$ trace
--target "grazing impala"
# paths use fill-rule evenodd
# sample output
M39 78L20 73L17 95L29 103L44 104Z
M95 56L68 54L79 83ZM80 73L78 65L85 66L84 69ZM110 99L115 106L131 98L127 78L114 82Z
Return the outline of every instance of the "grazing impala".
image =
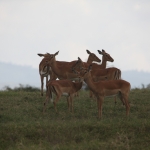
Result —
M92 65L90 65L88 69L82 69L82 72L81 70L80 75L76 72L80 77L81 79L82 77L87 84L90 89L94 94L96 96L98 108L98 117L101 118L102 116L102 105L103 101L106 96L111 96L118 95L121 101L125 104L126 110L126 116L130 115L129 114L130 106L128 101L128 97L130 90L130 83L124 80L118 79L120 80L113 80L101 81L95 82L92 80L91 69Z
M67 99L69 111L72 111L73 113L73 98L74 94L82 88L82 81L77 82L73 82L70 80L55 80L51 81L51 80L47 82L46 100L44 104L43 114L45 112L47 103L50 97L53 102L52 98L52 94L53 92L56 96L56 98L53 103L54 105L55 110L57 113L57 110L56 105L59 100L60 99L62 95L66 95L67 97Z
M48 80L48 75L50 75L50 80L56 80L57 76L53 71L51 67L45 64L48 64L44 62L48 60L46 59L50 59L53 54L45 53L47 54L37 54L39 55L37 56L44 57L40 63L39 66L39 71L41 79L41 94L43 97L43 87L44 83L43 80L45 76L46 78L46 83ZM88 64L88 65L92 63L93 61L97 62L101 62L101 60L93 53L92 53L88 50L86 50L89 55L88 59L86 63L84 63L85 65ZM76 61L69 62L61 61L56 61L57 65L58 66L64 68L66 66L70 66L71 68L73 64L74 65Z

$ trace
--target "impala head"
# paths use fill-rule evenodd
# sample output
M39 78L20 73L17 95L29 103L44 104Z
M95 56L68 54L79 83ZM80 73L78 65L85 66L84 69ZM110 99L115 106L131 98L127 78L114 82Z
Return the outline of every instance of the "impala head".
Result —
M86 68L85 67L83 64L82 60L78 57L78 62L77 60L76 66L73 67L72 70L81 80L84 80L85 76L88 75L89 75L88 72L90 72L92 68L92 64L89 65L88 69ZM79 71L77 70L79 67ZM90 75L91 75L92 74L90 74Z
M103 59L105 59L107 61L113 62L114 60L109 54L105 52L106 51L102 49L102 51L98 50L98 53L102 55L103 55Z
M42 54L38 54L41 58L43 56L44 57L41 62L40 61L39 68L40 74L45 75L48 73L49 69L49 68L51 64L55 58L55 57L59 52L59 51L54 54L48 54L50 53Z
M51 54L47 57L43 58L45 59L45 64L49 65L50 67L53 62L54 60L55 62L55 56L58 55L59 51L54 54Z
M77 71L81 70L82 67L85 67L83 62L78 56L78 59L74 66L72 67L72 71L74 69L75 70L79 70Z
M84 67L81 68L81 72L80 73L83 78L88 77L86 76L91 76L90 71L91 73L92 68L92 64L90 64L88 68L84 68Z
M89 58L87 59L97 62L101 62L101 60L93 53L92 53L88 50L86 50L89 55Z

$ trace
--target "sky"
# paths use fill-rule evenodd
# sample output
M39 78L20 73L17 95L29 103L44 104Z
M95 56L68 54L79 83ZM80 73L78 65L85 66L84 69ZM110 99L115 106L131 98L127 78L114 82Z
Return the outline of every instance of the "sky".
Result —
M79 57L86 62L88 55L85 50L87 49L94 53L101 59L101 55L96 51L103 49L114 58L114 62L108 63L108 67L111 66L117 67L123 71L130 70L134 70L150 72L150 29L150 0L62 0L12 0L0 0L0 62L12 63L13 64L25 66L30 66L37 69L42 58L37 55L37 53L45 53L47 52L53 54L59 50L59 54L56 56L56 60L63 61L71 61L75 60Z

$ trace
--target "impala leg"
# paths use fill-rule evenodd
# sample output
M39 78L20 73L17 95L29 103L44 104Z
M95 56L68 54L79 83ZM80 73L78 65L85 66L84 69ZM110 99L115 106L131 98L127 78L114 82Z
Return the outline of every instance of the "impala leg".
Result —
M116 106L117 100L116 102L117 97L115 96L114 98L115 104Z
M57 114L57 110L56 105L61 96L62 95L57 95L55 101L53 102L54 106L54 108Z
M129 115L130 107L128 100L128 96L124 94L123 96L126 109L126 116L128 116Z
M89 92L89 97L92 98L93 96L93 94L91 90Z
M79 97L79 92L76 92L74 95L75 97Z
M119 97L123 104L124 105L125 105L124 98L123 99L123 94L121 93L119 93Z
M48 74L46 77L46 84L47 86L48 78ZM48 90L46 85L46 92Z
M71 108L71 112L73 112L73 95L70 95L70 102Z
M46 99L44 103L43 114L45 113L47 102L48 104L49 96L46 96Z
M44 77L41 75L40 74L41 82L41 96L43 96L43 88L44 82L43 81Z
M67 97L68 110L70 111L70 96Z
M102 117L102 109L103 97L98 97L100 98L97 98L98 112L98 118L101 119Z

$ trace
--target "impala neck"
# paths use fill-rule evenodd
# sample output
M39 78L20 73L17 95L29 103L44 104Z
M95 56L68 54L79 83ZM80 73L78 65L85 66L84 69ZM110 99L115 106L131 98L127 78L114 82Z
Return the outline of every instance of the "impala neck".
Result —
M57 65L56 62L56 60L55 57L51 64L51 67L53 71L56 75L61 74L60 70Z
M105 69L106 67L106 63L107 61L103 55L102 60L102 62L100 66L102 68L100 69Z
M85 77L84 80L87 84L90 89L91 90L93 90L91 91L95 90L95 86L91 76L92 75Z
M90 57L88 57L87 64L91 64L93 61Z

